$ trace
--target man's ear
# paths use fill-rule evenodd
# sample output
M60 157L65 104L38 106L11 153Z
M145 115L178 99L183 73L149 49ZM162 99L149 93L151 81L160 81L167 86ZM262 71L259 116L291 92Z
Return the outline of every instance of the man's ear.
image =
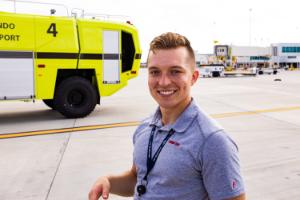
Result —
M196 68L193 73L192 76L192 85L194 85L194 83L198 80L199 76L199 72L197 68Z

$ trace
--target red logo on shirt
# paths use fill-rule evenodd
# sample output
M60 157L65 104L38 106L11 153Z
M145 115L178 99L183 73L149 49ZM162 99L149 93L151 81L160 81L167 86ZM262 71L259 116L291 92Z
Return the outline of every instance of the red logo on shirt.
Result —
M232 182L232 189L235 189L237 187L237 183L234 179Z
M176 145L174 146L179 146L181 145L177 142L172 140L167 141L171 144Z

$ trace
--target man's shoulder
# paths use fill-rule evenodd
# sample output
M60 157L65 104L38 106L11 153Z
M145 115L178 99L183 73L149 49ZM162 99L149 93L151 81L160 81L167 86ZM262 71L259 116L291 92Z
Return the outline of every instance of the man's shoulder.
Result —
M197 106L197 115L193 124L193 126L198 128L199 130L200 128L201 135L205 137L206 138L210 136L211 134L224 130L222 126L214 119L207 113L200 108L202 107Z
M152 122L153 120L153 115L152 115L150 116L149 116L141 121L141 122L136 129L133 135L133 143L135 143L137 137L138 137L145 132L146 128L147 130L148 128Z

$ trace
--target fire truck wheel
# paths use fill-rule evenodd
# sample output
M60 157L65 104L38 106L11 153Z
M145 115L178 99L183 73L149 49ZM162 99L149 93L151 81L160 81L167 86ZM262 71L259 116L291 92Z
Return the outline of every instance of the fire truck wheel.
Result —
M77 118L84 117L91 113L94 109L97 103L97 93L95 87L87 80L81 77L72 77L66 79L60 83L56 91L54 101L54 106L58 112L59 112L63 115L68 118Z
M45 99L43 100L44 104L45 104L50 108L54 110L55 110L54 105L54 101L51 99Z

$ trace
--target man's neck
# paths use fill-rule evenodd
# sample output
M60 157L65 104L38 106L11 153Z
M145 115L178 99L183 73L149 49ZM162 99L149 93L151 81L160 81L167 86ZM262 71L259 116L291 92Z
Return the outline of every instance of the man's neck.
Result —
M160 107L160 109L162 117L162 123L163 125L167 125L175 123L175 122L180 115L188 106L192 100L192 98L190 98L190 99L185 102L184 102L176 107L176 109L172 108L171 109L165 108Z

